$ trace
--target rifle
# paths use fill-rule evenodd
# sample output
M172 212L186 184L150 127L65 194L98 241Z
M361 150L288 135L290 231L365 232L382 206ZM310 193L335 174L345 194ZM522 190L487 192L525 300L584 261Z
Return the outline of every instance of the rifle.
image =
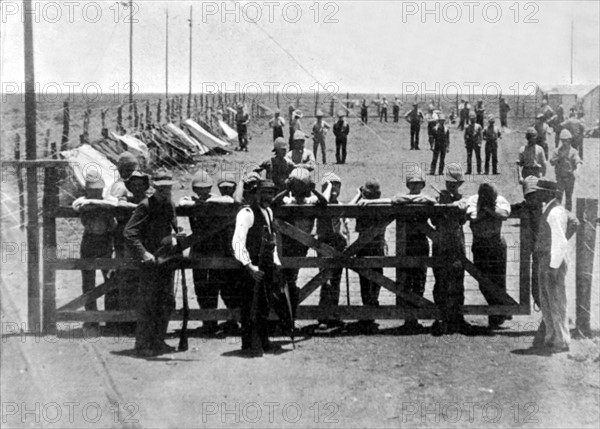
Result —
M181 351L188 351L188 335L187 330L189 318L189 306L187 293L188 293L185 273L185 269L181 267L182 283L183 305L183 320L181 329L180 334L178 350Z

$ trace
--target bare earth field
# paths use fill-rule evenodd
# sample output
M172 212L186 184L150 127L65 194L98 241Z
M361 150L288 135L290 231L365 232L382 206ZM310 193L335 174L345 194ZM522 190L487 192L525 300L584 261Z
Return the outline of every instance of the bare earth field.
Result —
M189 351L147 360L132 357L133 339L86 335L77 324L61 324L59 335L42 337L26 334L26 264L22 255L6 256L2 254L2 303L1 377L2 427L173 427L317 427L321 428L377 427L598 427L600 406L599 336L600 311L598 286L594 287L591 317L594 337L573 340L570 353L547 356L526 353L541 318L541 312L515 318L494 334L471 337L461 336L401 335L397 328L403 321L381 321L378 335L341 335L333 337L301 337L294 352L286 337L276 338L286 352L251 360L238 357L239 337L215 338L191 337ZM352 118L347 165L319 165L318 180L325 171L335 171L344 181L341 200L346 202L369 176L380 179L384 197L404 191L404 171L413 162L428 166L430 159L425 126L421 131L421 151L409 151L408 124L370 122L367 128ZM521 189L516 180L514 164L529 121L510 119L511 133L505 134L500 145L501 176L469 176L462 191L472 195L483 180L495 180L501 193L514 203L522 200ZM205 165L218 175L223 169L241 171L240 164L262 161L270 155L271 134L261 119L251 127L250 152L212 158ZM25 237L18 224L15 178L2 176L2 241L24 243ZM576 197L599 198L599 140L586 140L584 166L575 190ZM516 220L503 226L509 247L508 290L518 298L518 230ZM57 273L57 301L59 306L80 294L80 274L66 271ZM447 163L466 160L461 134L453 126ZM60 222L59 242L75 242L81 230L77 220ZM575 322L574 239L568 281L571 327ZM484 302L473 279L466 277L468 303ZM358 278L350 273L350 297L353 305L360 305ZM177 197L189 192L189 173L179 172L186 189L177 190ZM328 136L328 162L335 161L333 136ZM170 344L176 346L179 323L172 323ZM392 294L382 290L382 304L392 304ZM482 317L471 317L470 322L484 327L487 321ZM430 298L433 284L431 270L425 295ZM442 178L427 176L437 188L443 186ZM386 233L393 250L393 224ZM599 278L597 257L593 275L596 286ZM306 303L317 303L318 291ZM341 303L347 302L343 281ZM470 229L466 226L467 245L470 241ZM192 308L198 306L191 291ZM314 323L300 320L299 327ZM306 280L312 271L300 274ZM304 129L312 123L306 119Z

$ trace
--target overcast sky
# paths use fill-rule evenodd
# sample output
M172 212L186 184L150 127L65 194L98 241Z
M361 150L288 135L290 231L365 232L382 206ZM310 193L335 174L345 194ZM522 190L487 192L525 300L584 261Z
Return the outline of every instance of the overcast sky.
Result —
M264 92L274 82L290 91L297 83L307 89L317 81L322 84L332 82L336 91L397 93L415 90L415 86L432 90L437 83L449 92L455 92L447 84L455 81L466 94L471 81L480 86L499 84L507 94L518 87L523 93L528 82L543 84L570 83L571 20L575 23L574 42L574 83L599 82L600 47L599 2L550 1L546 2L474 2L428 3L429 14L423 15L422 2L363 1L359 2L240 2L183 2L137 1L134 18L134 79L141 92L163 92L165 88L165 10L169 9L169 84L171 92L188 92L189 8L193 3L193 73L194 91L201 91L203 82L213 82L232 90L237 81L241 87L255 81ZM41 2L36 7L34 30L36 80L50 91L58 85L64 92L77 81L76 91L88 84L107 92L125 90L129 67L127 10L117 2ZM23 82L23 28L20 2L2 1L2 54L1 69L4 92L13 91L11 84ZM233 12L223 15L224 4Z

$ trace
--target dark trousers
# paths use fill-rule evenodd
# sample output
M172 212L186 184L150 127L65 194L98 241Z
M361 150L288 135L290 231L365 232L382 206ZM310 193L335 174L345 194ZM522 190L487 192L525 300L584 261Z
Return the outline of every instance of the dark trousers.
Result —
M366 112L361 112L361 121L365 124L369 123L368 122L368 113Z
M482 129L484 126L484 114L482 113L476 113L476 123L480 125L481 125Z
M284 137L283 131L283 127L273 127L273 141L280 137Z
M466 147L467 153L467 169L466 174L471 174L472 170L472 157L473 153L475 154L477 171L478 174L481 173L481 155L480 151L481 147L477 144L467 143Z
M326 161L326 149L325 140L323 139L314 139L313 142L313 151L315 158L315 162L317 158L317 154L319 146L321 147L322 161L325 165Z
M339 303L340 293L340 285L343 272L342 268L330 270L330 276L329 280L321 285L321 290L320 295L319 306L328 307L337 307ZM345 240L339 240L335 241L323 241L327 244L333 247L337 250L342 251L346 246Z
M433 150L434 148L434 144L435 140L434 135L434 131L436 123L434 122L428 122L427 126L428 136L428 140L430 145L430 149Z
M413 149L419 149L419 142L420 124L418 123L411 123L410 126L410 144L411 144L410 148Z
M293 313L295 318L296 307L298 303L299 291L297 284L299 269L290 268L282 269L282 273L288 286ZM282 240L282 252L284 257L305 257L308 251L308 247L301 244L289 237L283 235Z
M264 285L255 289L255 282L249 274L244 271L240 282L241 304L241 334L242 350L251 349L261 351L269 345L267 320L269 313L269 308Z
M393 110L393 120L395 123L399 122L399 108L394 107Z
M426 263L421 265L421 266L408 268L403 270L406 274L406 282L404 286L405 291L418 295L422 297L425 290L427 267ZM422 234L417 234L413 235L408 235L407 238L406 255L412 257L425 257L429 256L429 243L426 236ZM400 301L397 296L396 305L400 305Z
M506 293L506 278L507 256L507 245L505 239L500 236L494 237L478 237L474 236L472 248L474 265L483 273L487 276L496 287L496 291ZM481 291L489 305L501 305L502 302L494 298L494 295ZM490 316L490 320L493 320L493 316Z
M433 270L435 281L433 291L433 296L435 304L441 309L443 319L448 322L456 322L461 320L463 316L461 307L464 303L464 269L462 264L458 261L452 262L450 252L443 249L439 242L434 242L433 249L433 256L439 256L446 257L448 260L445 266L441 267L435 267Z
M572 197L574 189L575 178L572 174L567 176L557 177L558 193L558 197L561 202L564 194L565 196L565 207L568 211L572 211Z
M380 112L380 122L382 122L385 118L385 122L389 122L387 120L387 108L382 108Z
M490 160L491 158L492 168L493 174L498 174L497 166L498 164L498 146L497 142L493 142L487 141L485 147L485 167L484 165L485 174L489 174L489 168Z
M343 164L346 162L347 150L346 148L347 144L347 139L336 139L336 159L337 163L339 163Z
M440 145L435 145L433 152L433 156L430 168L430 174L435 176L436 167L439 157L439 175L443 175L445 164L445 158L447 150L445 147L441 147Z
M379 306L379 299L380 286L376 283L362 276L359 276L361 294L362 304L366 306ZM376 240L363 247L356 255L357 257L380 256L384 256L384 244L383 240ZM371 270L378 273L383 274L383 268L372 268Z
M112 240L109 234L101 235L84 233L82 238L80 250L80 255L82 259L89 258L111 258L113 249ZM95 270L82 270L82 289L83 293L88 292L95 288L96 284L95 282L96 274ZM85 304L85 310L97 310L96 301ZM102 272L105 283L108 279L108 271L103 270Z
M248 145L247 127L245 126L243 127L238 127L237 131L238 133L238 140L240 149L246 149Z
M580 159L583 160L583 148L584 138L582 135L581 137L577 139L577 144L576 144Z
M138 303L137 307L138 319L136 331L136 338L135 349L152 349L158 347L164 342L171 314L175 308L175 303L173 279L173 271L156 265L150 266L150 265L140 270L140 283L138 293Z
M507 120L507 115L505 114L501 114L500 117L501 127L508 127Z

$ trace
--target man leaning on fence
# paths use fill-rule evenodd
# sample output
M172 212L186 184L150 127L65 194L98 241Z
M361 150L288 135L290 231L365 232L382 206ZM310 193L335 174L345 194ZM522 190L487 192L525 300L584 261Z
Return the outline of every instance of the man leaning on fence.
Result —
M155 193L138 205L126 226L123 234L127 243L136 259L142 262L144 266L140 271L140 277L137 314L138 320L136 334L135 350L140 357L150 357L175 350L164 341L167 331L171 313L175 307L173 276L173 269L159 263L159 254L162 249L175 247L176 241L173 234L177 232L175 211L171 198L172 187L175 183L170 172L160 169L154 175L152 180Z

